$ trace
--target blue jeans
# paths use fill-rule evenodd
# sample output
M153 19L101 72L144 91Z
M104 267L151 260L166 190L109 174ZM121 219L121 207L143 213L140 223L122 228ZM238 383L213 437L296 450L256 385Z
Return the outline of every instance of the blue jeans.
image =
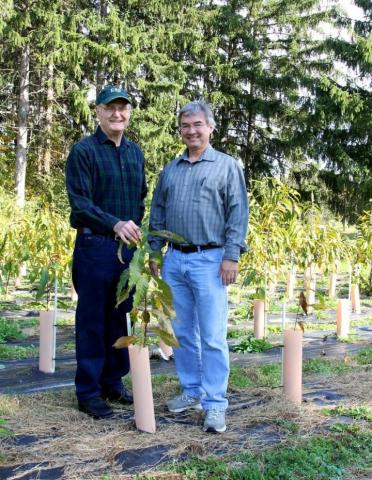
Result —
M229 352L226 338L227 332L227 291L218 274L222 260L223 248L216 248L193 253L185 253L169 248L164 257L162 272L163 279L170 285L172 292L176 318L173 322L173 328L180 345L174 352L177 373L184 393L190 396L201 398L202 405L204 410L215 409L226 409L228 405L226 395L229 371Z
M111 346L121 336L127 335L126 314L131 310L132 298L121 304L119 308L115 308L116 300L116 288L121 273L129 264L134 252L123 247L122 254L125 265L121 264L117 257L119 243L112 238L93 234L77 234L73 258L72 275L75 288L78 294L78 301L76 313L76 352L77 368L75 380L77 399L83 401L102 395L102 391L122 391L122 377L129 372L129 361L127 349L116 349Z

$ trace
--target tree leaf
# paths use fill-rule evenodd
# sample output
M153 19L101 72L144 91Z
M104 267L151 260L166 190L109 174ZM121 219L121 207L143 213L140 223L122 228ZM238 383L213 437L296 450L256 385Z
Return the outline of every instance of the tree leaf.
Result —
M304 334L305 331L305 322L303 321L298 321L297 323L300 328Z
M152 327L151 330L155 333L163 340L166 345L173 347L179 347L180 345L178 341L174 335L167 332L158 327Z
M147 274L143 273L142 275L137 278L137 281L135 285L135 291L133 299L133 308L137 308L141 304L145 297L147 293L149 284L149 277Z
M299 297L299 304L303 310L306 315L308 315L308 311L307 308L308 306L307 301L305 295L303 291L301 291Z
M124 264L125 263L122 257L122 251L124 244L125 243L121 240L120 239L119 246L117 252L117 256L120 262L120 263Z
M118 349L121 348L127 348L129 345L134 344L138 341L138 337L136 336L122 336L117 339L113 345L113 347Z
M160 300L171 307L172 306L173 298L171 289L167 283L159 277L153 277L153 281L156 283L159 294Z
M150 312L148 310L144 310L142 313L142 320L143 322L148 324L150 321Z
M124 301L129 297L129 294L130 290L128 287L129 273L129 269L125 269L121 274L119 280L116 291L116 308Z
M37 290L36 297L35 297L37 300L41 298L44 294L46 290L47 284L48 286L49 277L49 273L47 267L43 267L42 272L41 270L41 275Z
M173 242L183 244L188 244L189 242L179 235L170 231L164 230L160 230L156 231L149 231L149 235L150 235L154 237L159 237L167 240Z

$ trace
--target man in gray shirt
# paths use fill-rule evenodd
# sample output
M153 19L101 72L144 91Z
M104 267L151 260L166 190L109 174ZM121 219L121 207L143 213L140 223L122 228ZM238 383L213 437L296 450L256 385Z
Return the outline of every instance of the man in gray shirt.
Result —
M195 101L182 108L178 118L182 141L187 147L183 154L167 165L161 174L154 193L150 217L150 230L168 230L182 236L188 242L183 244L170 242L163 260L162 277L171 287L176 315L172 325L181 347L174 349L176 368L183 391L181 395L167 402L169 411L178 413L191 408L205 410L204 431L222 432L226 430L225 413L228 403L226 398L229 370L229 353L226 339L227 329L227 286L235 281L238 273L238 260L241 253L245 251L245 241L248 219L248 203L243 171L235 159L214 149L209 143L215 124L211 109L205 102ZM152 251L160 251L163 246L163 239L150 237ZM158 275L158 265L154 260L150 266L154 275Z

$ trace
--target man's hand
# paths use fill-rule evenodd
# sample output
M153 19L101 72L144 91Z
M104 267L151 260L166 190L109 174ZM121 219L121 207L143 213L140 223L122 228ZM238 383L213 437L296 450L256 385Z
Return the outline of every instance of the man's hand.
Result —
M140 227L135 224L132 220L127 221L119 221L113 228L114 232L122 239L124 243L128 245L131 243L135 244L140 240L141 236L141 232Z
M223 260L220 267L219 275L221 278L223 285L227 286L230 284L235 282L237 277L238 271L238 262L230 260Z
M157 262L155 261L150 261L149 264L150 270L153 276L157 277L159 274L159 266Z

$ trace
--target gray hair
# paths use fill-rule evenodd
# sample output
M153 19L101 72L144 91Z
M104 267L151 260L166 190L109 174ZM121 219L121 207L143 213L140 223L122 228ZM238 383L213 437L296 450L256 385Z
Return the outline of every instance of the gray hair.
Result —
M210 107L206 102L202 101L192 101L183 107L179 112L178 116L178 120L179 126L181 122L181 118L183 115L199 113L201 112L204 113L208 125L214 128L216 124L213 113Z

